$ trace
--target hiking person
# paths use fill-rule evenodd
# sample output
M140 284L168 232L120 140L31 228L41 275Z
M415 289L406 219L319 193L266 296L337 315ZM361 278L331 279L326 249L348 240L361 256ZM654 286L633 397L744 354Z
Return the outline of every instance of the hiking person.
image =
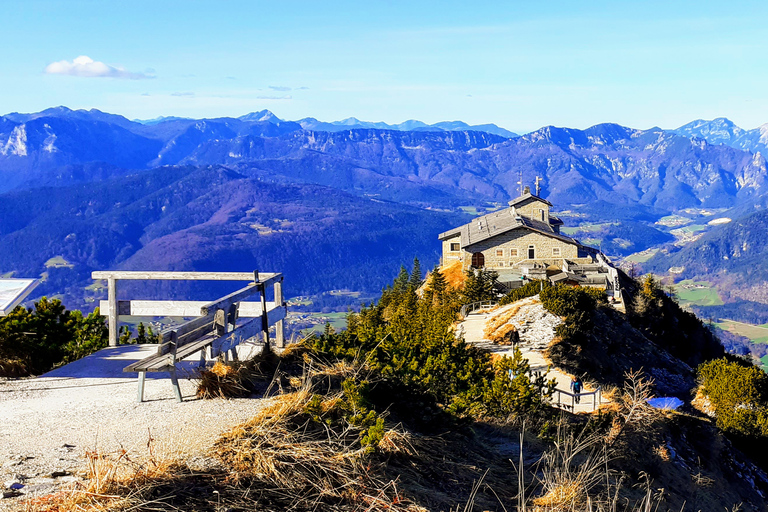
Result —
M583 388L583 383L579 377L573 376L570 384L570 388L575 395L574 399L576 404L580 403L580 394Z

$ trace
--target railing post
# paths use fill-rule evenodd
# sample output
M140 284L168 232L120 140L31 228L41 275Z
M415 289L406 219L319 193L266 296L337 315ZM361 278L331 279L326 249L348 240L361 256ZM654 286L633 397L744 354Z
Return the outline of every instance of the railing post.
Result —
M260 289L261 316L263 336L263 340L266 346L266 350L269 350L269 345L270 341L269 336L269 326L267 313L266 292L266 288L264 284L258 284Z
M117 279L111 276L108 280L108 319L109 341L109 347L116 347L118 344L118 338L119 320L117 296Z
M284 348L285 344L284 325L284 320L280 320L275 324L276 332L276 347L280 348ZM282 287L282 279L274 283L274 296L276 308L279 307L284 307Z

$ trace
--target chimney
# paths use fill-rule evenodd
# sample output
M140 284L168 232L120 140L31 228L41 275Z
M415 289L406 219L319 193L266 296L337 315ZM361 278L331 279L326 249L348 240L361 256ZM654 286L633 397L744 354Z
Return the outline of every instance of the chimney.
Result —
M525 186L524 189L523 194L530 194L530 188L529 186Z

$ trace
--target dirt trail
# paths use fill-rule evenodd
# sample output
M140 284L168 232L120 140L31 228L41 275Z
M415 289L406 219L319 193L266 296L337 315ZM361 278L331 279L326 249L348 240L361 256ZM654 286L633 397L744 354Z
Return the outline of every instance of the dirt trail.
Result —
M516 327L520 337L519 347L523 355L529 362L532 371L545 372L552 363L545 358L543 352L555 337L555 329L562 321L556 316L546 311L536 296L497 308L499 309L489 312L478 311L469 315L457 327L457 333L462 333L466 342L471 343L497 354L512 356L514 351L512 346L495 344L486 338L484 331L489 322L513 308L519 308L518 312L508 321ZM570 391L571 376L553 367L549 371L549 378L556 378L557 388L564 391ZM582 397L580 404L575 404L575 412L589 412L593 410L593 396ZM554 402L560 400L571 410L572 399L568 395L555 393ZM584 388L585 393L593 390L590 388ZM602 398L602 403L608 403L608 399Z

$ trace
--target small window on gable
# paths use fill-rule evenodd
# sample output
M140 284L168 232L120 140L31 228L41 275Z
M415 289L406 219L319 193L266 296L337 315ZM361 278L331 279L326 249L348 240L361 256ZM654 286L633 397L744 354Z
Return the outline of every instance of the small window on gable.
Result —
M450 251L453 252L458 252L460 249L460 244L458 243L451 243L450 246Z
M504 253L504 250L502 249L496 249L495 253L497 257L503 257Z
M561 248L559 247L554 247L553 250L553 256L561 256Z
M511 248L510 251L510 257L519 257L518 249L516 248Z
M543 209L540 210L541 217L541 221L545 221L545 210Z

